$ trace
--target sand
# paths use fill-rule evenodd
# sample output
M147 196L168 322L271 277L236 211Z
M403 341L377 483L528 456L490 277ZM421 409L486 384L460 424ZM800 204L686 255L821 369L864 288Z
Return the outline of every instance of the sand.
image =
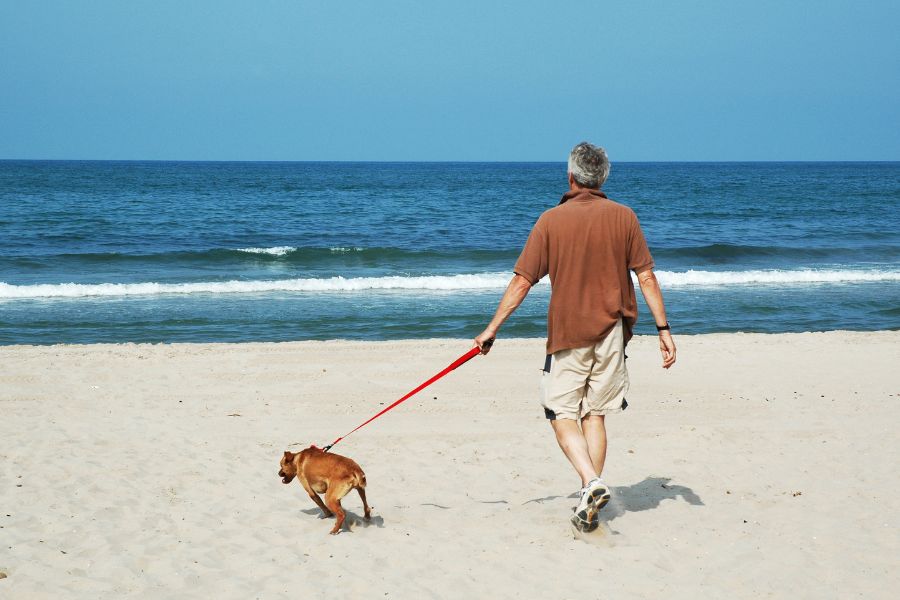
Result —
M478 358L334 448L358 461L366 472L374 519L365 524L358 496L347 496L350 530L335 537L296 481L285 487L276 474L282 450L329 442L469 349L466 340L205 345L103 345L0 348L0 574L0 597L7 599L66 598L663 598L727 597L893 598L900 583L897 474L900 413L900 332L727 335L677 336L680 362L669 372L661 370L654 338L636 338L629 348L632 387L629 410L608 419L611 440L606 477L615 492L597 533L576 537L568 523L579 481L557 447L536 400L543 341L500 339L489 356Z

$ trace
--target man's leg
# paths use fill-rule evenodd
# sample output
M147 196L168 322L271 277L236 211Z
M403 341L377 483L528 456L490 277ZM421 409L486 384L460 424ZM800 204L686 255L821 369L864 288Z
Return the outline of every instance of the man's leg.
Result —
M583 436L586 442L593 468L597 475L601 475L604 467L607 450L607 439L605 427L605 415L586 415L581 421Z
M588 444L576 420L570 419L556 419L550 421L560 447L581 478L583 486L596 477L598 473L594 466ZM605 435L604 437L604 450L605 448Z
M607 452L607 436L605 428L605 413L623 410L626 405L625 398L629 388L629 382L624 353L624 326L621 319L604 339L594 347L593 363L587 385L584 411L588 413L581 421L582 429L587 443L594 468L602 475Z

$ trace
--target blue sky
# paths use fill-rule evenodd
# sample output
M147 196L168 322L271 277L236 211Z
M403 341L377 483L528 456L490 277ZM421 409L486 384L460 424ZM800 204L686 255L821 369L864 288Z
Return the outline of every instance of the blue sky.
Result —
M613 160L900 160L900 1L700 1L561 2L285 0L231 1L0 1L0 158L257 160L563 160L569 148L583 138L605 146Z

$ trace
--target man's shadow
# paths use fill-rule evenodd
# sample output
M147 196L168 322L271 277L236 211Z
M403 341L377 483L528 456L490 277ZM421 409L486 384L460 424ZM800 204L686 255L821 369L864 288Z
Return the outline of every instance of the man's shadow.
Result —
M629 486L616 486L612 487L613 499L600 513L603 520L609 522L629 512L638 512L657 508L663 500L677 500L679 497L693 506L703 506L704 504L698 495L689 487L670 484L671 478L661 477L649 477L640 482ZM542 503L546 501L562 498L564 496L548 496L527 501L525 504L532 502ZM577 501L581 494L577 492L567 497Z
M649 477L638 483L628 486L613 486L613 500L601 513L601 518L608 522L613 520L629 512L638 512L657 508L665 500L677 500L679 497L693 506L703 506L704 504L699 496L689 487L671 484L671 478L663 477Z

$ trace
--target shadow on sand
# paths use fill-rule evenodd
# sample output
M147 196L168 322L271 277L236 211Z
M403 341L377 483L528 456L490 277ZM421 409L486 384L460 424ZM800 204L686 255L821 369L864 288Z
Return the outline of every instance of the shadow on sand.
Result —
M615 545L614 536L620 535L610 527L610 522L627 513L656 509L665 500L676 500L680 498L693 506L704 506L699 496L686 486L670 484L672 478L658 477L649 477L640 482L629 486L612 487L612 500L600 513L600 522L596 530L588 533L581 532L572 526L571 530L575 539L594 545L611 547ZM579 501L580 491L566 496L556 495L533 499L524 503L542 503L566 498ZM574 510L575 506L570 507Z
M692 505L702 506L703 502L693 490L686 486L670 484L672 478L660 477L649 477L640 482L629 486L616 486L612 487L613 501L602 510L601 515L602 520L609 522L629 512L638 512L657 508L663 500L676 500L680 498ZM524 504L533 503L542 503L564 498L579 500L579 491L567 496L554 495L528 500Z
M345 530L348 528L361 527L366 528L371 526L375 526L380 528L384 528L384 519L379 515L373 515L370 520L366 520L361 516L350 510L344 509L345 515L345 522L344 526ZM320 508L300 509L304 514L317 516L320 519L329 519L334 517L325 517Z
M703 506L704 504L698 495L689 487L671 484L671 478L661 477L649 477L640 482L629 486L613 486L613 500L601 513L603 521L609 522L629 512L638 512L655 509L665 500L676 500L680 498L693 506Z

